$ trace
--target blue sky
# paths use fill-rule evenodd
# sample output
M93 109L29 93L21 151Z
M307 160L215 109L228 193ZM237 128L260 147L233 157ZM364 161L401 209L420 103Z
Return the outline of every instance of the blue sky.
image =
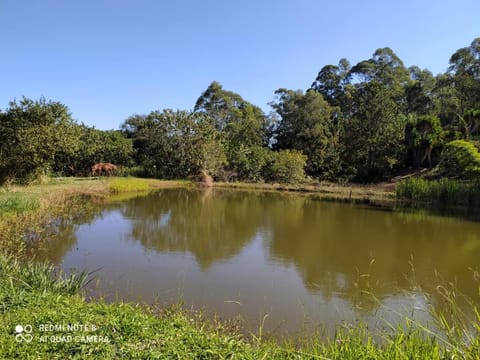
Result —
M407 66L414 65L429 69L435 74L446 70L450 56L456 49L469 45L474 38L480 36L480 0L419 0L397 1L246 0L242 1L214 0L174 0L170 1L152 0L2 0L0 6L0 109L6 109L9 101L23 95L35 99L41 96L64 103L70 108L75 119L102 129L116 129L130 115L163 108L192 109L197 98L213 80L219 81L226 89L234 91L266 110L276 88L307 89L322 66L336 63L344 56L353 64L370 57L377 48L390 46Z

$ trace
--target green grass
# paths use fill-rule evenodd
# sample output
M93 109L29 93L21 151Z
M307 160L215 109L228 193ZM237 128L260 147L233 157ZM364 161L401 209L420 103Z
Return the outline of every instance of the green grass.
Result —
M126 177L128 178L116 178L111 180L108 184L109 188L112 193L133 192L143 192L147 191L151 189L149 182L145 179L132 178Z
M179 306L160 310L150 307L120 302L109 304L102 301L88 302L77 293L89 276L85 273L67 276L58 275L53 267L29 262L23 263L0 254L0 359L117 359L121 358L130 359L478 359L480 348L478 335L480 319L477 311L477 319L471 322L473 334L462 332L458 322L445 319L445 328L452 330L448 336L440 337L412 321L407 320L405 326L393 328L391 334L383 333L377 341L373 333L362 324L355 327L341 327L334 337L326 341L313 337L306 339L303 344L262 339L261 330L248 341L218 322L205 319L200 313L183 311ZM64 325L79 324L91 326L89 332L79 332L54 330L49 332L41 331L40 325ZM16 325L32 325L32 342L16 342ZM80 338L74 337L83 335L97 335L97 343L86 343ZM58 342L59 336L64 336L63 342ZM453 298L446 292L446 298ZM69 342L67 336L72 336Z
M108 187L111 193L117 194L121 193L138 192L145 192L150 191L156 189L170 187L187 187L192 185L191 181L185 180L165 180L149 179L145 179L130 177L119 177L108 180Z
M0 217L12 215L19 214L23 213L27 211L33 211L39 207L39 203L38 199L29 196L25 196L25 194L21 194L9 193L4 192L0 194Z
M427 180L419 178L411 178L398 184L396 194L397 200L409 202L416 204L429 204L447 206L480 207L480 181L472 182L463 182L456 180L445 179L437 180Z

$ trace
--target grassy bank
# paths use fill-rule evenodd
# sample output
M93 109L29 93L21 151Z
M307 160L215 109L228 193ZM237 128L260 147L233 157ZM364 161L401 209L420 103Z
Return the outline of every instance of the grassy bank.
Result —
M398 184L396 194L397 200L417 205L430 205L447 207L449 206L474 207L480 207L480 181L473 182L469 182L446 179L434 180L427 180L419 178L410 178Z
M394 330L390 335L382 334L382 341L377 343L370 332L360 325L356 328L344 329L336 334L335 338L325 342L320 342L314 339L301 346L264 340L258 336L246 341L219 323L203 319L198 313L185 312L178 308L160 310L150 307L121 303L107 304L100 300L93 303L86 302L77 292L88 275L62 276L46 265L22 262L0 255L0 359L83 359L87 358L106 359L327 359L477 359L480 349L478 337L465 338L460 334L442 339L412 323Z

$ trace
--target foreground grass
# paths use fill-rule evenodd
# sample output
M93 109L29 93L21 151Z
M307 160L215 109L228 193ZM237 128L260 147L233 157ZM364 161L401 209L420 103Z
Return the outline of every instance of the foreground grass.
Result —
M323 342L314 339L301 346L290 343L281 344L256 337L247 342L218 323L203 319L198 314L185 312L178 308L172 308L160 311L148 307L124 303L107 304L101 301L89 303L77 293L88 274L64 276L56 273L52 267L46 265L20 262L11 258L0 255L0 359L84 359L88 358L105 359L335 359L477 359L480 350L478 338L470 339L469 344L459 338L458 343L447 343L426 331L409 324L405 327L396 329L391 335L385 335L379 345L364 327L339 331L333 339ZM65 329L44 329L51 326L65 326ZM18 337L18 324L25 329ZM77 325L77 330L67 329L67 325ZM78 325L86 325L88 329L82 330ZM28 343L26 334L32 336Z

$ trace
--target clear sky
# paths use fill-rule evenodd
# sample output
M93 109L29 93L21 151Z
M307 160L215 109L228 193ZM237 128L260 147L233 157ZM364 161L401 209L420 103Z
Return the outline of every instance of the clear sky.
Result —
M326 1L320 0L170 0L0 0L0 109L6 109L9 101L22 95L36 99L41 96L67 104L76 120L103 129L116 129L130 115L163 108L192 109L197 98L213 80L217 80L227 89L237 92L247 100L267 110L276 88L305 89L312 83L320 69L327 64L336 64L343 56L353 64L370 57L377 48L390 46L407 66L415 65L429 69L435 74L446 70L450 55L459 48L468 46L474 38L480 36L480 0L399 0L395 1L353 0Z

